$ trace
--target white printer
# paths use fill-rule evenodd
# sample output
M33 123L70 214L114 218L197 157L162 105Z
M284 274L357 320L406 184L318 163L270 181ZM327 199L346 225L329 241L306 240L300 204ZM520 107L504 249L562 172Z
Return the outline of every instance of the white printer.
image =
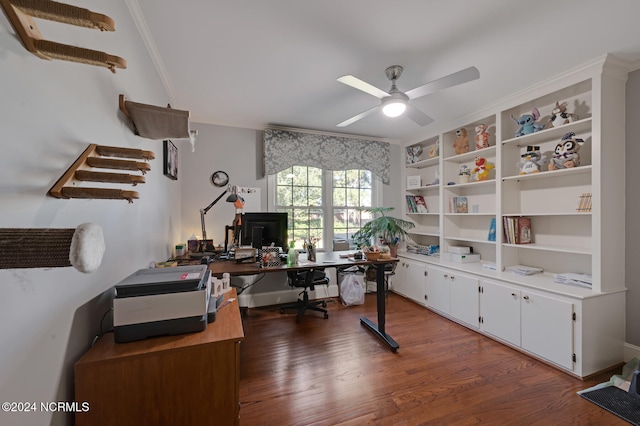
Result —
M114 340L119 343L140 340L150 337L181 334L206 330L211 287L210 272L206 264L166 268L141 269L126 278L115 286L115 297L113 301L114 331Z

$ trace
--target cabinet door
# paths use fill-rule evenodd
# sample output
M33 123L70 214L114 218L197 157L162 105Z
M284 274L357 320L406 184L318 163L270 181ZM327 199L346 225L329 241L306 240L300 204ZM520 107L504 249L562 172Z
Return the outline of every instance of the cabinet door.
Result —
M395 274L391 279L392 289L396 292L420 304L425 305L426 266L422 262L407 259L403 259L396 265Z
M450 292L449 288L450 284L450 270L432 266L427 266L427 306L433 309L441 312L448 315L450 311Z
M480 311L482 318L481 329L485 332L505 341L517 346L521 346L520 331L520 291L494 282L482 280L482 291L480 295Z
M479 327L479 280L474 277L454 271L449 272L450 288L450 315L459 320L475 328Z
M573 371L573 317L574 307L573 303L545 296L527 291L522 291L521 308L522 348Z

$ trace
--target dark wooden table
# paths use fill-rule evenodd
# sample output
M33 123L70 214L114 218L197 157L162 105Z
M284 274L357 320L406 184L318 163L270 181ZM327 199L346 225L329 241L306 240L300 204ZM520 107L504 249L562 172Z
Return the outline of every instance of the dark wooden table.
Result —
M377 266L376 271L377 325L365 316L360 319L361 324L387 343L392 352L396 352L399 347L398 343L385 332L385 324L386 310L384 265L397 262L397 258L382 259L373 261L365 259L357 260L352 257L343 257L351 252L317 252L315 263L304 260L299 261L296 266L287 266L285 260L281 266L265 267L260 267L257 262L247 263L238 263L226 260L218 260L209 264L209 268L214 276L221 277L223 273L228 273L232 276L252 275L266 273L296 271L310 271L321 268L345 268L356 265L364 266L369 265Z

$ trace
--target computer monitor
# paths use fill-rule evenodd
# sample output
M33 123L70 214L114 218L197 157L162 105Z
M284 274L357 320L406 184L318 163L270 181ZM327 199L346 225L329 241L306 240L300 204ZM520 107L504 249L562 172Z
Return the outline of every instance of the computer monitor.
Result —
M251 246L258 249L272 244L276 247L280 247L285 251L289 250L287 242L288 236L288 217L287 213L275 212L249 212L242 215L240 242L244 246Z

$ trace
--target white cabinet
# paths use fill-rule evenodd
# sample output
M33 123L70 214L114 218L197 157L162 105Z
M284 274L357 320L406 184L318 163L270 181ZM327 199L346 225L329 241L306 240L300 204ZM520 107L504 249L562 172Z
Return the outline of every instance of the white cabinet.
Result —
M521 332L522 348L568 369L573 369L573 307L572 303L543 295L532 291L523 291L521 301Z
M481 330L498 338L569 370L573 370L574 346L574 303L555 297L551 297L525 289L521 289L491 281L483 280L481 284L480 304L481 308Z
M424 305L426 296L426 266L424 263L408 259L401 258L396 265L395 274L390 277L390 289L420 304Z
M470 275L447 269L433 266L427 266L427 306L450 316L455 319L464 323L477 329L479 320L479 282L478 278Z
M513 345L520 346L521 342L520 311L520 291L512 287L485 280L481 283L480 305L481 321L480 329L487 333Z

